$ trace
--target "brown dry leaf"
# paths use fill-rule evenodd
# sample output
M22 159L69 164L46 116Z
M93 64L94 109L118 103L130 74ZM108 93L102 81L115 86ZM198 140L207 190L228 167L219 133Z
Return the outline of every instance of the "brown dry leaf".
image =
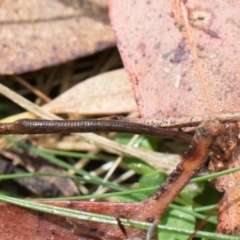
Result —
M224 191L224 196L219 204L218 227L217 229L219 233L229 234L234 235L240 236L240 221L239 223L240 209L239 205L240 197L240 187L239 189L240 175L238 171L233 173L229 174L217 179L216 188L220 191ZM229 162L229 168L233 168L240 165L240 147L234 151L232 159Z
M0 216L0 238L6 240L14 239L23 240L27 239L42 240L42 239L71 240L87 239L122 240L126 238L117 225L110 225L103 223L94 222L83 220L73 219L31 210L12 205L5 203L0 203L1 210L2 214ZM146 202L134 203L116 203L94 202L84 202L80 201L76 202L66 201L42 201L42 203L62 207L83 211L120 217L131 218L134 214L136 218L140 218L139 213L143 209L145 208L145 215L149 214L146 207ZM144 236L146 231L130 228L126 228L128 236ZM83 238L87 236L82 233L88 234L88 236L95 236L95 238Z
M85 0L81 1L75 0L70 1L66 0L40 0L42 1L34 0L29 1L21 0L11 1L1 1L0 6L0 49L1 53L0 62L0 74L7 74L20 73L38 69L44 67L65 62L69 60L74 59L81 56L85 56L108 47L115 45L114 37L109 22L107 11L107 0Z
M146 1L110 0L110 17L117 37L118 45L125 67L129 75L135 91L135 97L142 117L200 115L222 112L233 112L238 110L240 105L239 66L240 49L238 44L240 35L240 18L239 11L240 1L205 1L189 0L185 4L181 1Z
M61 178L54 176L47 176L49 177L26 178L17 178L13 180L27 189L32 193L37 196L42 197L51 197L60 195L65 196L71 196L79 194L79 191L74 181L70 179L65 178ZM2 150L1 153L2 155L12 161L6 170L5 174L12 173L19 174L29 172L34 173L66 174L66 171L60 169L53 164L50 163L44 159L28 153L28 152L13 150Z
M72 180L68 179L60 178L52 176L52 177L27 178L22 178L14 180L37 196L44 197L54 197L59 195L66 196L73 196L79 194L79 192L77 187ZM66 174L66 172L62 170L60 170L50 166L43 166L39 169L38 173L42 173L61 174ZM15 171L15 173L23 173L23 171Z
M45 105L46 109L56 114L71 113L84 115L115 114L124 113L128 113L133 111L137 111L136 103L135 102L129 81L128 80L127 75L124 69L120 69L102 74L84 81L75 86L61 95L50 103Z

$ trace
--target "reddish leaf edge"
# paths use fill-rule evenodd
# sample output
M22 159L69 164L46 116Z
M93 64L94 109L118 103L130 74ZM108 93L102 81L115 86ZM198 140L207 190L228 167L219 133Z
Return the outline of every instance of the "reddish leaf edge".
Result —
M106 224L118 225L118 224L115 218L111 216L104 215L92 213L88 213L84 211L74 210L62 207L52 205L54 201L48 201L43 200L35 201L24 200L3 195L0 195L0 201L4 202L11 205L15 205L21 208L25 208L41 212L43 212L55 215L69 217L78 219L82 219L88 221L97 221L102 222L106 220ZM195 232L192 230L185 229L158 224L157 230L187 235L194 233L196 237L208 237L208 239L223 240L238 240L239 237L232 236L202 231ZM137 221L135 220L120 218L122 224L126 227L132 227L145 230L149 229L153 225L150 223ZM89 220L89 216L86 215L90 215L93 219ZM51 202L51 205L48 204Z

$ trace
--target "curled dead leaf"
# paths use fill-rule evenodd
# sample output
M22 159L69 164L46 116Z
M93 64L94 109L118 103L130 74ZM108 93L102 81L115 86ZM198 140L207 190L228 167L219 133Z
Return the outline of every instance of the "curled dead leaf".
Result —
M136 105L131 88L127 75L124 69L120 69L95 76L80 83L64 93L51 102L44 107L55 114L71 113L85 115L94 115L128 113L133 111L137 111Z

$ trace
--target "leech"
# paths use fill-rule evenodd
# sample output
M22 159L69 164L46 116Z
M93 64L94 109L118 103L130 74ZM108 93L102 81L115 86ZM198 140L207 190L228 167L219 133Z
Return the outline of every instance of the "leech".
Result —
M99 119L77 120L42 120L22 119L15 121L11 123L0 123L0 134L39 134L60 133L67 134L71 133L84 132L105 132L103 131L112 132L128 133L135 134L139 134L157 137L162 138L172 139L183 142L190 143L192 139L192 136L187 134L164 128L158 128L148 125L125 121L111 118L107 120L105 119ZM217 145L213 145L211 148L213 152L220 155L224 155L224 150Z
M138 134L153 136L163 138L173 139L187 143L191 142L192 136L186 134L171 130L163 128L156 128L148 125L132 123L124 121L118 120L106 120L92 119L75 121L73 120L40 120L22 119L16 121L12 123L0 123L0 134L38 134L59 133L70 134L68 133L87 132L116 132Z

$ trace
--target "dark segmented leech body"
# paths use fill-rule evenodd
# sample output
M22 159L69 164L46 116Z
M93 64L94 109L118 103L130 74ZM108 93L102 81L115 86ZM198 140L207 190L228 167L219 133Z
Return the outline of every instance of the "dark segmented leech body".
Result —
M138 134L149 135L157 137L174 139L185 142L190 142L192 137L190 135L167 129L163 128L157 128L150 126L141 124L131 123L126 121L116 120L101 120L97 119L89 120L81 120L77 121L71 120L41 120L21 119L13 122L12 127L12 132L15 133L25 134L52 133L65 133L88 132L95 132L108 131L117 132Z
M147 125L121 120L115 119L99 119L77 120L42 120L22 119L16 121L12 123L0 123L0 134L36 134L59 133L63 133L65 134L81 132L81 133L88 132L116 132L138 134L153 136L160 138L165 138L172 139L184 142L189 143L191 142L192 136L187 134L164 128L158 128ZM210 149L221 156L226 153L217 145L213 145Z

